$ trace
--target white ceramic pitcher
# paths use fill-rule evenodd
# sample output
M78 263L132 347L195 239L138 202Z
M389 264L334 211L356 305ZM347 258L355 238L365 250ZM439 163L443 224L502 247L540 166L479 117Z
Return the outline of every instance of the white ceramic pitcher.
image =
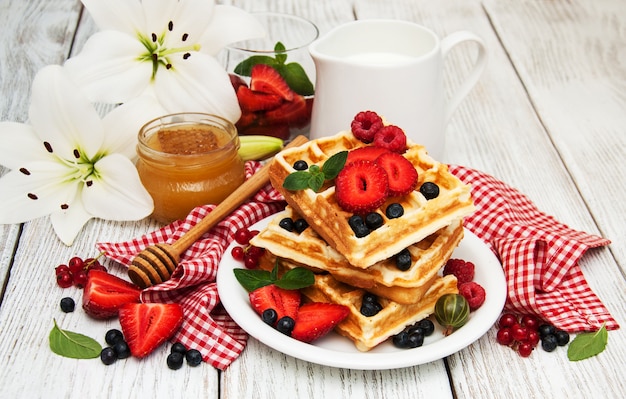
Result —
M452 113L478 80L486 64L487 56L486 48L481 38L471 32L463 31L453 33L441 40L430 30L417 24L405 21L372 19L355 21L339 26L311 44L309 50L316 67L316 84L310 138L315 138L332 135L340 131L349 129L351 120L358 112L368 110L375 111L390 123L401 127L412 141L424 145L433 157L443 161L445 145L445 127ZM479 50L477 58L471 70L450 99L446 100L443 83L444 60L452 48L461 43L470 41L478 44Z

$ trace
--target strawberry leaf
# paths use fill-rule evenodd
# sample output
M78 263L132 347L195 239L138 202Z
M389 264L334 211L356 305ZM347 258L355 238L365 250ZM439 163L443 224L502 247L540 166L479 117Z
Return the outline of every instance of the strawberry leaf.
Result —
M596 355L604 351L608 341L608 333L604 325L597 331L588 333L583 333L576 336L569 345L567 354L570 361L576 361L583 360Z

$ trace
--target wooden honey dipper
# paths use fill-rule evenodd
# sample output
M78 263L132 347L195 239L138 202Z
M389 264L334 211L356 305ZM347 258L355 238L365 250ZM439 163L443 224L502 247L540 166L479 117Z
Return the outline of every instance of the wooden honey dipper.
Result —
M133 282L143 289L168 280L180 261L181 254L186 250L204 234L212 228L269 182L269 161L259 171L254 174L218 205L206 216L176 241L170 244L160 243L148 246L136 255L128 270L128 275ZM284 149L295 147L307 142L307 138L303 136L296 136Z

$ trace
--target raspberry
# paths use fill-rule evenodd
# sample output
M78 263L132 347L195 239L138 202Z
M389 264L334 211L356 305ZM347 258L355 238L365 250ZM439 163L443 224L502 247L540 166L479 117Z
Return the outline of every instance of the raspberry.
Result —
M343 210L359 214L366 214L378 208L385 202L388 192L388 180L387 175L383 168L373 162L367 161L357 161L345 166L337 176L335 182L335 197L338 204Z
M463 296L468 301L471 311L475 311L484 303L486 294L483 287L477 283L473 282L468 282L460 285L458 289L459 289L459 294Z
M351 124L351 130L355 137L365 143L371 143L374 139L375 135L383 126L382 118L374 112L370 111L364 111L358 113L354 118Z
M394 125L387 125L382 128L375 134L373 143L375 146L385 148L392 152L403 153L406 151L406 135L402 129Z
M418 180L418 173L412 163L400 154L392 152L386 152L378 157L375 162L383 168L387 173L389 184L389 196L403 196L408 194L416 188Z
M447 275L452 274L456 276L459 285L465 283L472 281L474 277L474 270L475 268L473 262L467 262L461 259L449 259L444 267L443 275Z

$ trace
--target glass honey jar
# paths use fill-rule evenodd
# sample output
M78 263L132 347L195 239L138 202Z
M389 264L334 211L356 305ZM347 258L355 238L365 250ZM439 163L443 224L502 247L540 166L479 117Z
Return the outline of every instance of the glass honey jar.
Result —
M231 122L218 116L200 113L179 113L164 116L146 123L139 132L137 149L138 159L136 165L141 181L154 200L153 218L162 223L168 223L178 219L184 219L194 207L207 204L218 204L245 181L244 164L238 153L240 143L236 128Z

